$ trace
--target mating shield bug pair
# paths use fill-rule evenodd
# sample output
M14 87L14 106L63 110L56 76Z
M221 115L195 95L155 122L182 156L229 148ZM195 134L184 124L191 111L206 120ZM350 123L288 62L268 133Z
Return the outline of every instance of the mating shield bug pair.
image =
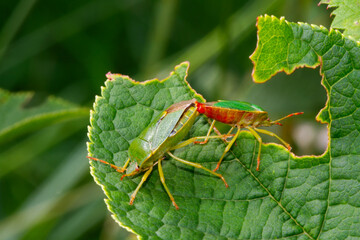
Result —
M154 167L157 163L160 179L169 197L176 209L179 209L165 182L165 179L161 164L166 154L167 154L178 162L198 168L218 177L223 181L226 187L229 186L222 175L215 172L219 167L224 156L228 152L238 136L241 128L247 128L255 137L259 142L259 148L257 162L257 170L259 169L261 145L262 141L257 132L267 134L277 138L290 150L290 145L273 133L262 129L256 129L260 126L270 126L275 124L282 125L278 123L282 119L302 113L294 113L275 121L270 121L267 112L255 105L244 102L236 101L221 101L206 103L201 103L194 99L173 104L160 114L141 132L139 136L132 141L128 150L128 159L123 167L119 167L106 161L89 156L88 158L92 160L101 162L108 165L120 173L127 172L120 178L122 179L127 176L133 176L145 172L139 184L130 197L130 204L132 204L139 190L152 171ZM212 171L197 163L191 162L174 156L171 151L185 146L192 143L199 143L203 144L212 138L221 138L226 139L232 137L218 163L216 168ZM214 119L206 136L196 137L181 142L188 133L200 112L210 118ZM214 136L210 136L212 129L216 129L214 126L216 120L233 126L227 134L219 134ZM238 129L235 135L231 133L235 127ZM202 141L198 140L205 139Z

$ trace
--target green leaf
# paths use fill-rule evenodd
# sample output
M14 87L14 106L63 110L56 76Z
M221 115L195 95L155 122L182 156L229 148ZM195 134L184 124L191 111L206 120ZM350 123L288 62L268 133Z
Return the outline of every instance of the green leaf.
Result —
M312 156L294 159L289 165L288 178L282 198L279 202L305 230L313 239L347 239L360 237L360 224L358 220L360 215L360 192L359 177L360 166L359 155L360 151L359 138L359 126L360 113L359 106L360 90L360 48L358 43L351 39L345 37L339 32L335 30L328 31L322 27L300 23L290 23L281 18L266 16L258 18L258 46L251 58L254 62L254 79L258 82L264 82L279 71L290 73L296 68L305 66L312 67L321 64L322 83L328 94L328 99L325 106L318 115L318 120L328 124L330 138L327 152L318 157ZM287 54L274 58L270 56L269 51L276 52L287 52ZM315 61L316 57L308 57L315 55L320 61Z
M328 4L328 7L335 8L335 9L331 15L335 15L334 19L331 25L332 28L344 30L343 34L346 36L350 36L359 41L360 39L360 1L358 0L321 0L320 3L323 4Z
M254 62L254 79L259 82L264 82L279 71L290 73L300 67L317 67L321 62L321 72L324 76L322 83L328 92L328 100L318 119L329 124L330 137L328 149L323 155L298 157L291 154L282 146L277 144L266 144L262 146L260 171L255 171L258 143L249 132L243 131L219 168L229 185L229 189L225 188L221 180L201 170L176 162L168 157L163 165L166 182L180 209L176 210L172 205L162 185L156 167L140 190L133 205L129 205L130 196L140 181L143 174L120 181L121 175L105 164L91 161L93 177L103 189L107 197L106 204L120 225L139 235L143 239L340 239L360 237L360 193L358 174L360 170L359 151L359 109L360 49L356 41L345 38L340 32L306 24L289 23L282 19L266 16L258 18L258 46L251 58ZM185 80L189 63L183 63L166 79L160 81L156 79L140 83L120 74L109 74L101 95L95 100L94 110L91 114L88 149L90 155L120 166L128 159L127 150L132 140L161 112L173 103L192 98L196 96ZM213 170L225 147L221 140L212 140L204 145L191 145L174 151L175 156L198 163ZM205 117L199 117L190 131L189 137L206 135L209 126Z
M27 92L17 93L13 93L0 89L0 143L10 140L18 136L58 122L70 119L84 117L88 116L88 109L79 107L76 105L57 98L51 97L47 98L44 102L39 105L31 106L31 102L33 97L33 93Z
M166 181L180 208L178 211L173 207L160 181L157 169L154 170L138 194L133 205L129 205L130 196L140 181L142 174L133 178L126 178L120 181L121 174L112 170L109 166L96 162L91 162L93 175L108 196L106 202L118 223L146 239L165 239L240 238L283 237L304 234L301 226L277 202L285 181L290 155L283 147L274 145L264 146L262 154L263 163L261 172L255 172L256 162L256 141L250 134L245 132L240 137L232 153L227 156L220 168L230 187L226 188L221 180L203 171L169 160L162 163ZM125 76L117 74L109 74L101 97L97 97L91 117L91 127L89 133L90 142L88 146L90 155L120 166L127 160L127 151L129 144L150 122L154 118L171 104L197 96L185 81L188 63L183 63L175 68L170 77L161 81L155 79L142 83L136 82ZM176 150L173 154L187 160L200 163L208 168L213 169L224 150L225 146L220 140L214 140L205 145L192 145ZM194 125L188 137L205 135L209 126L204 118L200 117ZM276 161L272 167L272 161Z

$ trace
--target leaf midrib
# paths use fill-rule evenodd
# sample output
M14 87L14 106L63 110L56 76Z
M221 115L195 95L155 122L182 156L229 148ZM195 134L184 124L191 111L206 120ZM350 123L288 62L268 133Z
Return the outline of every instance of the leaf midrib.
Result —
M280 196L280 201L276 200L276 199L271 193L252 172L251 169L249 169L239 160L231 149L229 151L240 164L253 178L268 194L271 199L291 218L295 223L298 226L303 230L303 233L311 239L314 239L304 228L286 209L280 202L281 201L281 197ZM283 187L282 195L286 187L287 178L289 170L290 162L289 164L290 160L291 153L289 151L288 157L288 161L287 159L288 165L288 169L284 183ZM251 165L251 167L254 161L255 154L254 153L253 158ZM271 144L275 144L273 143L268 143ZM254 150L256 146L257 145L255 145ZM255 142L257 141L255 140L254 140Z

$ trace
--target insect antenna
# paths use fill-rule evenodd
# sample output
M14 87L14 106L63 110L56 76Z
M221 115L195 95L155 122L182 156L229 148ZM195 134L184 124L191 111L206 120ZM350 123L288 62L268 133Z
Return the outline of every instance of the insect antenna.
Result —
M126 170L127 169L125 169L121 167L119 167L104 160L103 160L96 158L88 156L86 157L90 159L91 159L91 160L100 162L104 164L108 165L112 168L116 170L117 172L122 173Z
M281 121L287 118L294 116L303 114L305 112L295 112L297 113L293 113L279 119L271 122L271 124L276 124L282 126L282 124L278 122Z

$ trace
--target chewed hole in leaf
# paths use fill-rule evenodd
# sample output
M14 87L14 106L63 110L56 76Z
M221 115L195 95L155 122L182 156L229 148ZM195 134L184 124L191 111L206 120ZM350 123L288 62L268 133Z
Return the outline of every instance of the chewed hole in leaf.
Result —
M319 155L326 151L328 144L328 130L326 125L321 125L317 124L312 121L303 121L295 125L292 133L292 137L298 149L296 149L293 151L299 155L312 154Z
M276 126L269 128L281 137L291 145L293 153L298 156L307 155L321 155L327 150L328 136L327 132L328 124L318 122L316 116L323 107L327 100L327 93L325 87L320 84L322 77L319 73L320 67L316 66L315 70L312 68L298 68L289 75L280 70L276 75L272 77L271 81L256 85L249 94L249 98L251 102L257 103L269 112L271 119L276 119L292 112L304 112L303 115L292 117L281 122L283 125L282 127ZM273 142L278 143L275 139L264 136L264 142Z

